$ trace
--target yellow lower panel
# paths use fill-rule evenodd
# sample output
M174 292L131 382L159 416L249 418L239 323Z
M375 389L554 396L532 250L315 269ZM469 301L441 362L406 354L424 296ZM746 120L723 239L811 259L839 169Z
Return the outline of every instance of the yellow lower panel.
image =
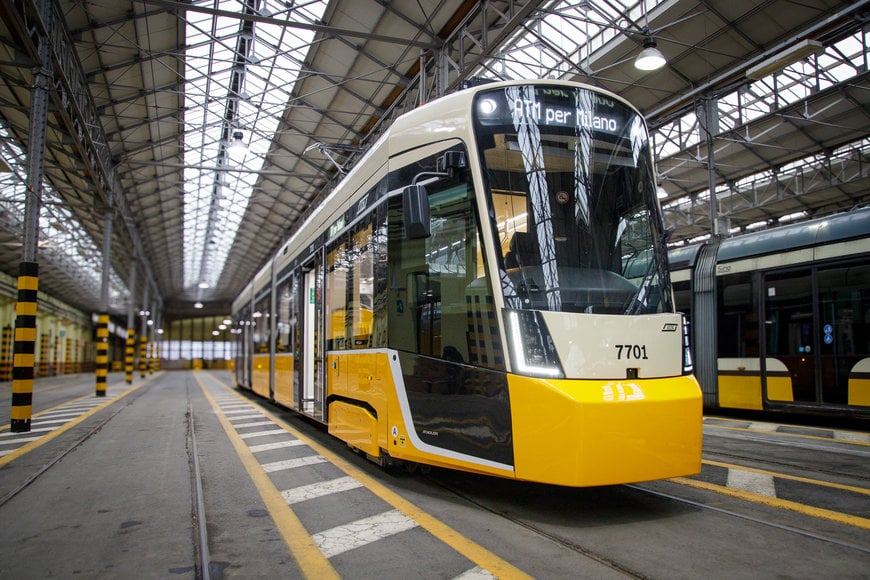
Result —
M264 397L268 398L270 394L270 355L254 355L252 359L252 390L256 393Z
M700 472L702 429L702 395L694 377L627 381L594 381L544 380L508 376L513 424L516 477L520 479L569 486L605 485L659 479L694 474Z
M857 405L870 406L870 380L866 379L862 379L850 378L848 381L848 405Z
M775 377L768 376L767 381L767 394L768 400L793 402L794 400L791 379L788 377L775 376Z
M374 456L379 456L379 448L377 440L377 419L364 408L339 401L329 404L329 421L328 432L346 442L351 446Z
M740 376L718 375L718 403L720 407L758 410L762 410L761 383L760 375L744 375Z
M275 375L274 398L277 403L293 408L293 354L280 354L275 356Z

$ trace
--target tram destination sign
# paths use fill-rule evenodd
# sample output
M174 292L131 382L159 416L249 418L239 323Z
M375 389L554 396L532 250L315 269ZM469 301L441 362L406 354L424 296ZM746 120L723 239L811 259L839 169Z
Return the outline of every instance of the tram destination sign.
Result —
M590 130L612 134L621 134L627 121L635 115L634 111L612 97L588 89L536 86L507 87L478 95L475 108L478 121L484 126L532 124L544 127Z

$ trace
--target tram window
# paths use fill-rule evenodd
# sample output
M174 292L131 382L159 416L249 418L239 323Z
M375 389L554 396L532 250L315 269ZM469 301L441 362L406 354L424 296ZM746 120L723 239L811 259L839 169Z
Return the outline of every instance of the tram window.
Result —
M388 346L388 317L387 313L389 277L387 271L387 263L386 259L388 238L387 217L387 204L380 204L377 209L376 214L373 218L373 232L371 242L374 278L373 287L372 306L373 310L372 333L370 338L371 348L382 348Z
M427 184L431 222L430 235L425 238L411 239L404 235L401 195L391 199L389 209L389 285L387 305L390 331L389 342L391 347L459 362L496 366L504 362L492 346L494 340L479 340L469 330L474 307L484 311L492 305L492 296L486 278L472 186L469 177L463 174L457 179L444 179ZM418 172L435 170L437 158L442 152L394 173L390 178L411 181ZM482 326L497 333L493 325L488 322Z
M677 282L673 282L672 285L674 296L675 307L676 311L681 312L689 319L691 319L692 304L691 287L689 281L681 281Z
M268 353L271 329L270 320L270 294L268 292L255 303L255 308L252 317L254 353Z
M848 400L848 382L850 373L857 363L870 355L870 329L867 321L870 311L870 265L859 265L839 266L818 270L817 277L819 322L817 330L819 341L823 402L845 404Z
M369 348L372 344L372 333L374 313L375 271L375 243L373 239L373 221L365 220L328 249L326 263L327 272L326 279L327 339L327 350L341 350L359 348Z
M326 307L327 313L326 324L327 350L338 350L346 348L348 304L347 299L348 277L348 256L346 243L342 241L333 245L328 249L326 259Z
M351 274L349 282L349 313L352 344L348 345L351 348L366 348L370 346L372 330L374 282L374 245L372 241L373 227L371 222L364 222L356 227L352 235L352 248L349 254Z
M717 336L719 357L759 357L759 327L758 316L759 310L757 284L752 273L741 273L717 278L717 297L718 305Z
M292 351L291 334L291 317L295 317L296 308L295 303L295 294L292 282L295 279L291 276L288 280L280 284L277 291L276 300L277 304L276 319L276 353L287 352Z

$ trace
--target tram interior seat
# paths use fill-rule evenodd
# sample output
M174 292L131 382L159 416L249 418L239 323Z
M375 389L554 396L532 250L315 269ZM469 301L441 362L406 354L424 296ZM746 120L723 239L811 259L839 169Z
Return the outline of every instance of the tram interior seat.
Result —
M505 256L505 268L509 269L532 265L540 262L540 255L537 246L537 241L531 233L525 232L515 232L511 240L508 253Z

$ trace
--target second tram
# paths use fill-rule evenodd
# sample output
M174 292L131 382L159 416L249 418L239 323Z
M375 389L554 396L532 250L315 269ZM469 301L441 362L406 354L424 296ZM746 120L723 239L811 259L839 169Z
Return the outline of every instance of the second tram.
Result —
M694 357L707 408L763 410L870 417L870 208L860 208L849 212L730 238L717 243L689 246L670 251L672 275L678 309L690 315L695 336L693 343Z

